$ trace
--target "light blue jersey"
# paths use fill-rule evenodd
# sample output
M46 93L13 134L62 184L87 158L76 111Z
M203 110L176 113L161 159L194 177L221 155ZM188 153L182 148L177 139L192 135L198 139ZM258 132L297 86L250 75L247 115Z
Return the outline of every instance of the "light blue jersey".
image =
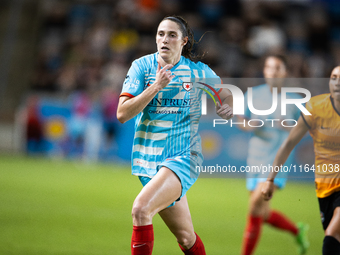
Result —
M285 116L281 116L281 95L278 93L278 102L276 111L270 115L265 115L261 116L252 114L247 106L246 108L245 117L248 119L261 119L265 124L261 127L256 128L252 134L249 142L247 162L247 166L265 166L272 165L278 150L284 141L288 136L290 130L284 129L281 125L281 121L284 119L293 119L297 121L300 115L300 110L294 105L287 105L287 111ZM260 110L266 110L271 108L273 100L272 99L273 96L268 85L264 84L254 87L253 88L253 96L252 94L254 108ZM247 188L250 190L254 190L259 182L265 182L267 174L263 174L251 172L247 174ZM275 180L275 184L280 188L284 187L287 175L280 172ZM296 98L297 99L302 97L295 93L287 93L287 98L292 99ZM287 160L285 165L290 165L293 159L291 155ZM268 121L268 119L275 119L280 121ZM248 93L245 93L245 98L248 98ZM293 125L293 122L289 122L289 125Z
M188 159L197 158L198 164L203 159L198 131L198 122L201 115L201 97L203 90L199 89L195 82L208 82L210 86L214 87L214 84L221 83L220 78L206 65L200 62L195 63L181 55L180 61L170 70L175 76L170 83L155 96L150 102L135 118L135 135L133 144L132 161L132 174L142 176L153 177L158 171L160 166L165 166L168 161L176 161L181 162L184 158ZM137 96L155 82L157 67L158 53L154 53L143 57L134 61L131 66L124 83L121 95L132 97ZM193 88L189 82L194 82ZM189 173L191 169L187 169Z

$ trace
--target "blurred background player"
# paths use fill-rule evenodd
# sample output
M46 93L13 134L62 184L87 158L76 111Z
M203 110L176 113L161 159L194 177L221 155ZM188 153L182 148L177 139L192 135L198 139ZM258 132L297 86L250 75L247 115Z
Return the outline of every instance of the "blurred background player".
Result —
M288 136L290 128L284 127L281 124L280 96L281 90L287 76L287 63L285 57L281 55L270 55L265 58L263 73L266 83L252 88L253 93L252 96L254 108L260 110L266 110L271 108L273 100L277 92L278 106L275 112L269 115L258 116L254 114L246 107L245 117L239 117L240 121L245 122L245 126L237 125L242 129L246 131L253 131L249 143L247 162L247 166L266 166L271 165L275 157L277 151L282 143ZM300 254L304 254L309 245L306 239L306 232L308 227L302 223L294 224L287 216L276 210L271 210L269 201L265 201L261 195L262 185L266 180L266 175L259 172L248 172L246 182L247 188L250 192L250 199L248 221L244 233L242 249L242 255L249 255L253 253L261 234L262 224L266 223L281 230L287 231L295 236L296 240L299 245L299 250ZM298 108L294 105L288 105L286 119L291 119L298 120L300 112ZM274 183L275 189L283 189L287 180L287 173L281 173ZM261 119L265 124L260 127L253 127L261 125L252 121L252 126L247 125L249 119ZM299 94L289 93L286 97L293 98L300 98ZM276 119L277 121L267 122L266 119ZM244 96L248 99L248 91ZM288 159L291 163L292 158Z
M316 192L319 202L321 219L325 233L323 244L323 255L336 255L340 254L340 175L339 171L340 163L340 66L336 66L333 70L330 77L329 84L330 93L320 95L313 97L307 104L307 109L312 115L305 115L301 113L298 123L291 131L288 137L280 148L274 160L273 166L281 166L286 160L293 149L299 142L308 130L314 141L315 161L315 176ZM264 197L267 201L271 198L275 188L275 180L276 173L271 173L265 183L262 192Z
M200 238L194 231L186 196L187 190L191 187L198 177L192 173L196 165L200 165L203 159L198 131L198 122L201 111L201 90L194 88L192 93L185 89L183 81L190 82L190 78L214 78L219 81L219 77L206 65L200 62L195 63L191 52L194 42L193 33L185 20L178 16L164 18L159 24L156 37L157 53L145 56L134 61L126 77L120 98L117 113L118 120L123 123L135 117L135 135L132 156L132 174L138 176L144 187L134 201L132 210L133 230L131 245L131 251L133 255L140 254L146 255L152 253L154 238L152 220L153 216L158 213L171 231L176 237L182 251L186 254L206 254L204 246ZM229 106L232 102L232 97L229 91L222 90L219 94L223 101L223 105L217 107L217 114L221 117L227 119L232 117L232 110Z

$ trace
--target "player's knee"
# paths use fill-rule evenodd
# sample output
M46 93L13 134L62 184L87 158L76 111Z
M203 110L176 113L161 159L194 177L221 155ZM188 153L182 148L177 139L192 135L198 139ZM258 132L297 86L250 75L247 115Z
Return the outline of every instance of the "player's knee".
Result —
M134 221L141 222L147 221L150 219L151 215L151 214L148 207L142 203L136 202L135 202L132 209L132 219L133 217Z
M186 231L181 231L177 236L177 241L182 247L186 249L190 249L195 243L196 238L195 234L190 233Z

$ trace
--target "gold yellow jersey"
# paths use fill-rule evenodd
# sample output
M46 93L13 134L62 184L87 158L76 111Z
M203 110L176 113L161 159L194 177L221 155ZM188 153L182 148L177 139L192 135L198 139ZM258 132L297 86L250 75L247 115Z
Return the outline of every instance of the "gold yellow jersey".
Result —
M323 94L311 98L311 99L306 105L307 110L313 115L307 115L301 114L304 120L314 141L315 163L315 180L317 197L322 198L326 197L337 191L340 191L340 117L340 113L335 109L333 101L330 94Z

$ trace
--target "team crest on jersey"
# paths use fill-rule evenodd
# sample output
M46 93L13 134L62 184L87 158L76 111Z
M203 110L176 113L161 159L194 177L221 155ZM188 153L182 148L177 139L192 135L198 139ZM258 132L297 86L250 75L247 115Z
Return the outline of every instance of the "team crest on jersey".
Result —
M193 85L193 83L191 82L184 82L183 81L182 86L186 91L190 91L192 89Z

